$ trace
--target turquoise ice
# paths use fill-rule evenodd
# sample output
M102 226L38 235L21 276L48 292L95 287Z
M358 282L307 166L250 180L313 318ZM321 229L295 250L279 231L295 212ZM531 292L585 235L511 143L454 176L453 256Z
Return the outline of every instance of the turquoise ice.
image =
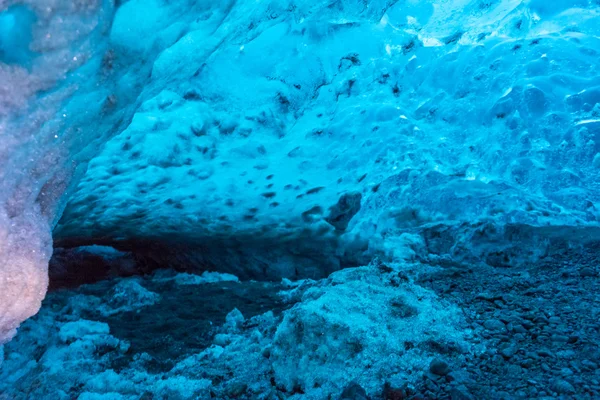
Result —
M531 260L547 253L551 243L598 239L600 144L599 6L596 0L558 1L484 0L440 1L209 1L49 1L0 2L0 181L0 341L9 341L22 321L36 313L45 294L52 243L81 245L157 241L175 249L187 262L216 265L243 278L322 278L342 266L367 264L375 255L394 260L451 257L498 264Z

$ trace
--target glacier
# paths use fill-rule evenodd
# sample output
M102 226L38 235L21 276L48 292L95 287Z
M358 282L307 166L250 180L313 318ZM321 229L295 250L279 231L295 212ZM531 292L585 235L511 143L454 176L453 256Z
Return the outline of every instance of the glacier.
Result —
M480 294L488 289L471 281L464 271L500 278L487 283L502 285L503 279L514 279L508 292L543 273L547 280L573 279L593 320L596 316L598 267L594 252L600 239L600 2L596 0L258 0L75 0L0 0L0 344L6 344L0 363L0 398L26 398L135 399L147 391L158 398L395 398L439 357L456 366L473 354L485 354L492 338L469 327L468 305L445 296L454 289L430 282L455 280ZM113 332L119 316L146 312L169 300L167 289L190 297L194 292L245 293L245 284L257 299L263 281L273 309L225 310L205 329L213 331L215 342L172 362L170 371L154 372L142 351L130 364L114 361L130 354L131 340ZM567 375L548 381L548 395L600 396L600 384L565 381ZM455 398L504 398L502 394L479 393L455 376L447 388ZM59 374L70 362L83 370L78 387ZM486 329L527 324L496 315ZM47 377L46 389L31 383L36 372ZM477 301L513 303L484 293ZM544 398L539 390L516 398ZM599 380L597 365L585 380ZM427 387L432 399L441 394Z

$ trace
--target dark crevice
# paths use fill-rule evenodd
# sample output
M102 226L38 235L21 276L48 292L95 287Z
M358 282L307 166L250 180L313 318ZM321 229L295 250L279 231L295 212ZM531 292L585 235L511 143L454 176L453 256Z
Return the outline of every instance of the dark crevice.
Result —
M215 271L233 274L243 280L272 281L279 281L283 278L296 279L320 279L344 267L353 267L367 263L370 258L356 251L356 248L366 250L366 244L359 244L350 252L341 252L339 239L336 235L329 237L297 237L285 240L275 240L253 239L249 237L234 237L227 239L206 238L204 241L176 242L154 239L118 240L106 237L93 239L83 238L56 238L54 254L50 262L50 290L68 287L72 288L110 278L149 274L159 269L170 269L175 271L199 274L205 271Z

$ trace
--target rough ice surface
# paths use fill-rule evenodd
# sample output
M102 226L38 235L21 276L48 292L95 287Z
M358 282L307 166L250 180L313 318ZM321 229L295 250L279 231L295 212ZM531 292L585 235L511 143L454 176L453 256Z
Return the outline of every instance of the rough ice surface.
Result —
M127 306L112 304L120 292L135 298L145 283L134 277L122 280L112 289L111 314L101 309L94 315L102 321L87 320L99 299L95 296L51 293L48 298L56 307L44 307L36 317L23 325L24 334L19 334L7 347L9 354L0 372L0 393L25 393L26 397L40 399L69 399L75 394L78 398L137 399L146 392L159 399L235 398L274 399L277 392L287 393L293 398L322 399L338 394L353 380L375 394L385 383L415 382L436 353L431 346L448 346L466 354L478 350L464 342L469 333L462 329L460 314L455 307L442 301L432 292L409 282L395 279L399 271L415 268L415 265L400 265L382 275L377 264L336 272L327 279L298 286L303 290L281 315L271 311L246 318L237 308L233 309L214 330L213 344L202 351L177 360L170 369L157 372L152 355L143 353L131 358L133 345L119 333L111 333L104 317L118 313L124 316L142 312L152 304L131 301ZM211 301L200 294L195 294L198 301ZM66 369L77 372L75 376L64 373ZM204 285L219 285L213 281ZM273 387L272 378L279 386Z
M67 98L79 89L84 92L98 82L83 79L83 75L68 73L76 70L85 75L85 69L94 71L93 61L85 65L92 55L90 51L99 41L99 32L107 26L110 9L99 3L56 1L43 2L26 1L13 5L14 1L1 1L0 5L2 26L0 30L0 138L0 279L0 343L10 339L21 321L37 312L47 288L47 265L52 251L51 230L62 211L65 191L72 177L83 171L83 151L82 143L91 144L95 139L81 137L76 127L67 123L62 108ZM20 54L15 54L15 49L21 49Z
M354 379L370 393L397 373L373 361L398 352L392 338L438 331L445 337L463 341L458 314L415 285L396 292L367 266L375 256L387 262L444 265L459 261L496 267L529 263L599 239L600 197L600 3L596 0L446 0L435 2L412 0L267 0L263 1L143 0L0 0L0 344L13 338L20 323L38 312L48 286L48 266L54 242L57 258L96 253L117 276L164 267L183 272L162 282L190 288L252 280L307 279L286 292L282 299L297 303L280 317L256 314L256 331L220 332L216 344L194 357L207 376L185 365L162 376L138 375L137 365L112 373L105 361L128 346L106 330L106 323L74 317L56 330L51 323L61 314L47 308L21 338L24 353L4 354L3 382L31 388L34 398L43 398L45 389L29 381L37 367L49 377L72 362L84 364L78 395L83 399L133 398L144 389L160 396L201 397L213 390L225 397L226 384L215 378L241 364L245 382L256 381L251 393L261 393L269 381L252 375L267 371L288 396L335 396ZM127 309L157 306L165 297L130 277L107 293L109 303L85 300L108 319ZM396 315L383 327L377 309L393 300L406 310L418 310L406 320ZM420 368L433 356L408 352L394 362L403 372ZM34 355L33 341L57 346ZM114 246L115 254L100 254L92 245ZM359 380L368 366L375 369L369 382ZM70 398L66 382L52 381L56 388L64 384L64 398ZM269 347L269 358L249 351ZM348 353L353 346L364 348L359 355ZM96 347L111 349L106 354L94 354ZM428 301L415 307L415 296Z

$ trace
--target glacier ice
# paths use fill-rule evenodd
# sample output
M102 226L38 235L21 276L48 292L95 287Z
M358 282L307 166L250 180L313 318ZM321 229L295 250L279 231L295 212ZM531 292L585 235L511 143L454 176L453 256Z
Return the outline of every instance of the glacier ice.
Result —
M19 324L37 312L48 287L48 263L54 247L108 245L153 265L177 268L187 264L192 272L217 271L248 280L323 279L342 267L366 265L376 256L395 261L443 263L453 259L499 266L526 262L599 238L600 137L599 10L598 0L395 1L321 0L242 1L162 0L4 0L0 2L0 344L12 339ZM278 327L296 335L289 319L299 312L313 330L318 299L306 299ZM132 304L151 304L158 296L133 283L122 290L137 295ZM368 322L343 328L362 342ZM283 374L278 377L290 391L296 382ZM343 299L351 285L331 289ZM274 337L288 351L297 344ZM299 374L294 378L306 386L312 378ZM206 382L196 376L197 391L206 390Z
M91 160L86 172L72 192L54 235L56 242L84 244L108 237L115 240L171 238L186 242L187 263L220 265L221 247L246 266L244 271L229 271L240 276L261 274L260 256L272 266L262 276L290 276L290 263L295 263L299 276L319 276L296 254L327 253L329 257L317 269L329 272L343 265L364 263L355 250L379 252L382 237L392 236L394 229L441 230L468 248L475 228L494 241L504 240L504 233L491 233L493 229L533 227L595 226L597 170L593 162L597 149L595 54L597 46L593 13L558 3L547 17L548 5L510 1L427 6L371 2L367 5L350 2L305 4L217 5L195 4L197 19L184 22L188 16L170 20L156 15L179 15L181 6L171 4L163 10L159 2L148 3L145 13L136 13L136 1L118 8L109 36L110 74L116 82L102 119L129 116ZM361 195L362 208L342 217L333 208L352 192ZM150 31L161 32L143 44L136 37ZM256 247L283 248L270 255ZM552 240L563 233L545 232L541 235ZM463 13L466 23L452 20L455 13ZM390 218L386 209L405 210ZM574 42L579 50L574 58L571 49ZM141 58L144 65L127 68ZM341 240L335 231L349 231Z

